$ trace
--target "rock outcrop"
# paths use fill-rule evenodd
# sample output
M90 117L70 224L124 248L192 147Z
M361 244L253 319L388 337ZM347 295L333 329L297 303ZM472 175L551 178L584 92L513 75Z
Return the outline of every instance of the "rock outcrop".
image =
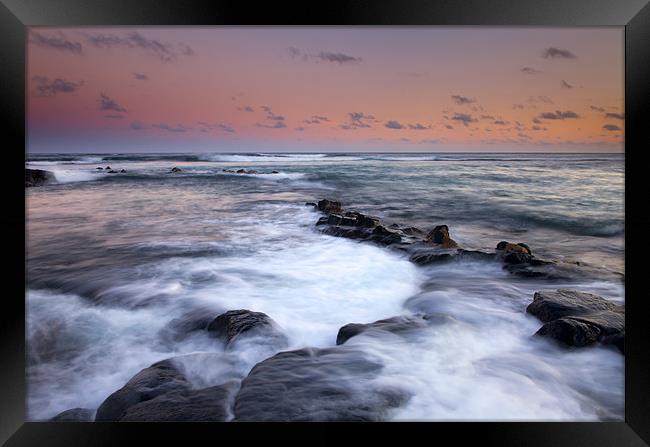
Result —
M561 289L554 291L541 291L534 294L533 302L525 310L545 323L537 332L537 335L550 337L566 345L580 347L599 342L606 344L613 344L624 354L625 313L624 307L615 304L597 295L568 289Z
M177 167L173 167L172 169L171 167L170 173L179 173L184 171L182 169Z
M250 336L261 336L268 342L272 342L282 346L287 344L286 336L280 331L278 325L266 314L259 312L255 312L248 310L231 310L216 317L207 325L206 329L211 335L220 339L229 347L230 345L243 337Z
M234 406L235 421L381 421L388 417L391 410L407 402L409 395L403 390L370 382L383 368L382 364L374 360L367 359L363 352L343 347L323 349L309 348L279 353L257 364L243 381Z
M82 408L72 408L64 411L58 414L49 420L51 422L92 422L93 418L94 410L90 409Z
M343 344L351 338L363 333L376 333L387 332L395 334L406 333L433 325L453 321L452 317L441 314L418 314L420 315L398 316L373 322L368 324L351 323L340 328L337 335L336 344L339 345Z
M25 187L36 187L46 185L50 183L56 182L56 178L52 172L38 169L25 169Z

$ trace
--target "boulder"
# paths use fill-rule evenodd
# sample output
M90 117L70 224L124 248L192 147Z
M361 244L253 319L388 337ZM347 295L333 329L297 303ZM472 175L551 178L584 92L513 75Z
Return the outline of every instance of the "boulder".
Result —
M207 330L208 326L220 312L209 308L202 307L200 308L191 310L172 320L159 332L159 336L163 341L171 343L182 341L195 332Z
M105 168L99 167L97 167L96 170L102 170Z
M439 324L452 320L451 317L440 314L420 314L411 316L398 316L373 322L368 324L360 324L354 323L348 324L340 328L337 335L336 344L341 345L351 338L365 332L389 332L395 334L405 333L435 324Z
M56 178L52 172L38 169L25 169L25 187L36 187L45 185L54 182L56 182Z
M270 173L273 174L279 174L279 171L274 170Z
M494 261L495 255L491 253L475 250L467 250L463 249L447 250L434 248L419 251L410 256L410 261L420 265L426 265L437 264L456 260L457 261Z
M126 170L124 169L122 169L118 172L122 173L126 173Z
M108 173L113 174L114 173L118 173L118 171L113 170L109 170Z
M58 414L49 420L51 422L92 422L93 418L94 410L90 409L82 408L72 408L64 411Z
M403 390L396 387L371 382L384 367L379 361L368 359L362 351L341 347L324 349L307 348L279 353L255 365L243 382L235 400L234 409L234 421L379 421L387 419L391 410L405 404L410 396Z
M173 167L170 171L170 173L174 173L183 172L181 168L175 167Z
M105 169L105 170L109 170L112 168L110 166L106 166Z
M505 241L501 241L496 245L496 250L504 252L505 254L514 252L517 253L521 253L525 254L532 255L532 251L530 249L527 244L521 243L512 243Z
M342 212L341 203L336 201L332 201L327 199L324 199L319 201L317 205L319 210L329 214L330 213L341 214Z
M605 344L614 344L623 354L624 348L625 314L624 307L615 304L597 295L568 289L561 289L554 291L541 291L534 294L533 302L527 307L526 311L537 317L545 324L538 330L537 335L546 336L553 338L569 346L585 346L598 341Z
M154 398L172 391L186 391L191 389L191 385L182 373L176 367L170 358L156 363L138 373L132 378L120 389L110 395L98 408L95 419L97 421L118 421L123 417L127 409L137 404Z
M232 416L230 408L235 394L239 388L239 381L231 381L224 384L196 390L184 389L160 395L152 399L141 402L128 408L121 417L119 421L140 422L222 422L227 420Z
M241 173L245 173L246 171L244 169L240 169L236 171L236 173L241 174Z
M262 336L268 341L276 342L281 345L286 345L286 338L280 331L276 323L266 314L259 312L253 312L249 310L231 310L216 317L208 324L207 329L211 335L224 341L227 347L243 336Z
M427 241L437 245L439 245L443 248L456 248L458 245L454 240L450 238L448 225L439 225L427 234L426 239Z

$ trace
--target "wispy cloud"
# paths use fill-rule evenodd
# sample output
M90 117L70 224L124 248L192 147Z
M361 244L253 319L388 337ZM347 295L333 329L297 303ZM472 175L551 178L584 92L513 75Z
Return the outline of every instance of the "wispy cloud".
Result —
M77 82L73 82L58 78L51 80L44 76L35 76L31 78L35 85L34 92L36 96L44 97L49 96L53 96L59 93L69 93L77 91L83 84L83 81Z
M328 122L330 121L328 117L325 116L313 115L309 118L304 120L303 122L307 124L320 124L324 122Z
M186 132L192 129L181 124L178 124L175 126L164 123L156 123L151 125L151 127L162 130L175 133Z
M147 38L141 33L134 31L122 35L114 34L84 34L86 39L89 44L97 48L111 48L115 47L140 49L154 55L164 62L170 62L176 60L179 55L190 56L194 54L193 49L185 44L173 44L162 42L156 39Z
M525 74L530 75L540 74L543 72L541 71L531 67L526 66L526 67L521 68L520 71Z
M42 34L34 31L30 31L29 43L44 48L52 49L75 54L82 54L82 43L70 40L69 40L64 33L60 32L53 35Z
M471 123L477 122L478 120L474 118L469 114L459 113L455 113L451 118L451 120L457 121L462 123L464 126L468 126Z
M379 122L374 115L368 114L361 112L349 112L348 114L349 120L339 126L345 130L353 130L361 128L372 128L371 122L374 123Z
M142 130L146 128L148 126L144 123L139 121L133 121L132 123L131 121L130 128L133 130Z
M123 119L124 117L123 115L115 114L108 114L103 116L105 117L103 118L114 119Z
M605 115L606 118L612 118L616 119L623 120L625 119L624 114L607 112Z
M100 95L99 104L100 102L99 110L106 111L120 112L124 113L128 111L122 106L109 96L102 93Z
M545 48L542 52L542 57L546 59L576 59L577 57L575 54L568 50L554 47Z
M137 80L147 80L150 78L144 73L134 73L134 78Z
M562 79L561 84L562 88L571 89L573 89L575 86L568 83L567 81L563 80Z
M403 129L407 126L402 125L402 124L395 120L390 120L386 122L384 126L387 128L392 129Z
M464 105L477 102L475 98L470 98L465 96L459 95L452 95L451 97L453 101L457 104L462 105Z
M589 107L593 110L600 112L605 112L605 108L597 106L590 105L592 106Z
M352 56L341 52L320 51L316 53L308 53L296 47L289 47L288 50L292 58L306 62L307 61L322 62L335 63L339 65L360 63L363 60L359 57Z
M411 124L409 123L408 125L409 129L414 130L424 130L431 129L431 125L424 125L420 123L415 123Z
M201 121L196 123L203 129L207 131L213 130L217 130L224 131L230 133L235 133L235 129L231 126L227 124L218 122L216 123L210 123Z
M554 112L544 112L539 115L539 119L554 120L558 120L573 119L580 118L578 114L572 111L560 111L558 110Z
M253 107L249 106L246 106L242 107L238 107L238 110L250 113L253 113L254 111Z
M527 100L527 102L535 104L536 103L554 104L554 102L547 96L543 95L540 95L536 96L530 96Z
M265 128L271 128L276 129L285 128L287 127L285 123L282 121L278 121L271 125L270 124L256 123L257 128L258 127Z
M618 131L622 130L618 125L612 124L606 124L601 127L604 129L610 131Z

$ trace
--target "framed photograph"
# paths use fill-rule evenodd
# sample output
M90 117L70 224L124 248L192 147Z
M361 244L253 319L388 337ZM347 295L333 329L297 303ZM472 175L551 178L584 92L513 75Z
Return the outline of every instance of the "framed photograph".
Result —
M336 430L438 437L500 445L649 445L650 397L643 253L648 250L643 122L648 106L650 8L645 1L583 1L353 2L252 7L224 1L50 2L2 1L1 14L3 120L7 144L4 188L10 204L3 220L8 249L2 335L1 440L9 446L125 444L157 434L166 440L293 432L337 440Z

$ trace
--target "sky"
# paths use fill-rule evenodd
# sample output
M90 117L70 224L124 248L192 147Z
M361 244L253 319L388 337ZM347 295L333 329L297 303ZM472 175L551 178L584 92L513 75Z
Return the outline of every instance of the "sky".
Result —
M483 27L152 27L69 28L31 27L27 34L27 111L28 149L29 153L213 152L624 152L624 32L622 27L579 28Z

